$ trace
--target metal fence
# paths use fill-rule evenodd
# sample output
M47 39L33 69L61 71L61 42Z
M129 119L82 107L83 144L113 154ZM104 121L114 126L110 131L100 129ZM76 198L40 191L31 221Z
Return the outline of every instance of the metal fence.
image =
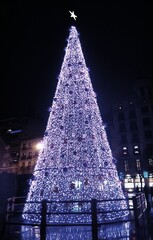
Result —
M145 196L145 194L143 193L139 194L135 194L137 195L133 197L133 204L134 216L136 227L139 227L143 221L144 221L146 216L145 216L146 214L147 204Z
M40 240L46 240L46 228L49 226L53 226L51 227L58 226L91 226L92 233L92 237L94 240L98 240L98 228L100 225L112 223L123 222L127 222L129 221L134 222L136 227L140 226L144 219L146 210L147 208L146 201L144 193L140 193L135 196L131 198L121 199L104 200L100 201L101 200L92 199L89 201L58 201L59 204L69 204L69 203L73 204L77 202L79 204L87 203L91 205L90 210L86 211L73 212L73 214L88 214L91 218L91 223L84 223L80 222L74 223L65 223L67 224L59 223L57 224L48 222L46 217L52 214L71 214L71 212L54 212L48 210L48 204L53 204L58 202L53 201L42 200L41 202L26 202L26 204L32 204L32 203L36 204L36 203L40 204L40 212L35 213L33 212L27 212L26 214L40 214L40 222L29 222L22 219L23 208L25 203L26 197L14 197L8 199L6 215L5 229L4 229L6 237L9 231L9 226L16 225L20 226L24 225L33 226L40 226ZM102 211L98 209L97 205L105 202L103 201L108 201L113 203L115 201L121 202L122 201L126 201L128 207L124 211L129 211L128 218L121 218L117 220L110 221L106 221L98 222L98 214L104 214L119 211L123 211L122 209L118 210L106 211Z

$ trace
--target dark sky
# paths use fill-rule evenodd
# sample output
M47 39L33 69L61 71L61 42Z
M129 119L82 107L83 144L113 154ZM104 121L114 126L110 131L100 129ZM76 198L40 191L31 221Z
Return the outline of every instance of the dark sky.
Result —
M28 115L37 114L45 118L48 117L48 109L51 104L57 83L57 79L64 56L64 50L67 44L66 40L68 36L70 26L75 25L80 34L80 39L87 66L90 70L91 80L99 102L102 114L108 113L111 103L116 101L126 94L134 80L138 78L147 77L152 78L153 74L153 10L152 5L145 5L143 1L96 1L78 4L78 1L56 1L53 5L53 1L11 1L2 1L0 6L1 16L1 63L0 102L0 117L9 116L16 116L20 114ZM76 22L70 17L69 10L74 10L78 17Z

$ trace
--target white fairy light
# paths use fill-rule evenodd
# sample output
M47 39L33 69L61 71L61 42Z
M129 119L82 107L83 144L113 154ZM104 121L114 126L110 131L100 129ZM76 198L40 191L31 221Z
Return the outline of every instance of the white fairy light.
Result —
M86 65L81 46L78 33L75 27L71 26L70 32L63 62L60 73L58 78L58 82L49 117L43 139L43 149L40 150L32 181L26 201L40 201L45 198L49 201L82 200L90 200L94 198L98 200L110 200L124 198L123 193L115 164L113 162L113 158L103 122L101 117L96 98L91 82L88 69ZM126 201L118 202L117 201L111 202L107 201L102 204L102 209L116 211L105 215L104 219L100 215L100 219L107 221L125 216L129 214L125 209L127 208ZM58 223L65 221L70 223L75 222L90 222L91 218L87 215L65 215L60 216L56 215L48 216L47 221ZM23 212L23 218L32 221L40 221L40 214L35 215L24 213L28 211L35 212L40 212L40 204L25 204ZM73 211L75 207L80 210L89 209L89 203L84 203L81 207L77 204L68 209ZM66 211L66 205L56 206L56 211ZM121 210L119 213L115 210Z

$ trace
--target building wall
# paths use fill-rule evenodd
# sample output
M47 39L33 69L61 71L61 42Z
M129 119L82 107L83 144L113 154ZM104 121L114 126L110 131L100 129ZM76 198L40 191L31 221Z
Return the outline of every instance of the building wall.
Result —
M29 174L33 173L34 168L36 163L39 151L40 144L41 142L41 138L35 138L33 139L25 140L21 142L20 151L20 158L18 164L18 174Z
M0 121L0 131L1 139L2 139L0 143L0 155L3 155L3 157L0 157L0 173L6 172L9 173L23 174L26 173L31 174L34 168L37 159L38 153L38 149L36 149L36 145L41 139L40 135L41 137L43 134L43 124L35 119L33 119L26 117L14 118L16 117L10 117L12 118L2 119Z
M118 160L117 165L119 172L124 174L122 175L130 174L135 177L138 174L143 176L145 172L146 173L153 174L153 81L144 79L136 82L133 86L133 94L128 96L126 99L122 100L119 104L115 104L113 107L113 123L111 127L111 133L110 140L114 157Z

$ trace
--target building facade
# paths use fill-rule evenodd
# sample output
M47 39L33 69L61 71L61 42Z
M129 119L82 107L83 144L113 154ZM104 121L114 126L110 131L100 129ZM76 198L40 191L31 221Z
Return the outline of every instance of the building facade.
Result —
M41 140L43 132L43 130L42 126L40 122L33 119L27 117L23 117L19 118L11 117L12 118L2 119L0 121L0 135L1 139L0 144L0 173L7 172L7 173L24 174L31 174L33 171L37 158L39 150Z
M136 187L143 188L144 185L153 186L153 80L142 79L135 82L133 86L133 94L125 99L119 104L115 104L113 107L113 118L112 123L110 126L110 142L114 156L117 160L117 165L121 181L124 181L124 187L132 189Z
M124 187L132 191L134 189L138 186L140 190L145 186L143 185L153 186L153 80L143 79L135 82L132 88L132 93L125 99L120 102L121 103L113 105L113 110L105 120L107 122L106 129L113 154L115 163L116 163L120 178L124 185ZM38 123L28 118L10 118L8 119L0 120L0 135L1 139L0 154L0 173L5 172L9 172L19 174L30 174L32 173L37 160L40 145L44 130Z
M32 174L36 163L39 151L41 147L41 138L33 138L35 139L30 139L22 141L20 147L20 158L18 164L18 174Z

